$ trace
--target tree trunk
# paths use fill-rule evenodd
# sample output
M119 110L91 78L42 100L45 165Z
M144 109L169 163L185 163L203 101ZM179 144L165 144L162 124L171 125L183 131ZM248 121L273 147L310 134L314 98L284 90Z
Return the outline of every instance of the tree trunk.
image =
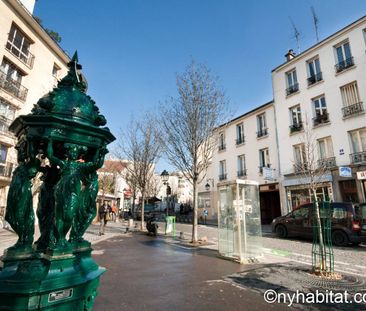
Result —
M142 194L141 212L141 229L143 232L144 228L144 209L145 201L144 203L145 197L145 196L146 195Z
M197 180L193 180L193 210L192 229L192 243L196 243L198 240L198 233L197 229L198 219L198 201L197 184Z
M133 217L135 214L135 200L136 198L135 191L133 191L132 204L132 212L131 210Z
M326 271L326 262L324 249L324 243L322 227L320 215L319 203L316 194L316 190L312 188L312 192L314 197L315 208L315 212L317 227L319 240L320 256L320 271Z

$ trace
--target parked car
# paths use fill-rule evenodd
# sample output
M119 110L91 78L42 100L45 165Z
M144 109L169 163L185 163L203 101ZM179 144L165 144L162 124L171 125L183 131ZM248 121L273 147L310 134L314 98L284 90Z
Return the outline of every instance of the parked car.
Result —
M351 243L356 245L366 241L366 218L362 211L366 212L366 207L357 206L352 203L344 202L332 202L330 205L332 217L331 226L331 235L333 244L339 246L345 246ZM275 218L272 223L272 232L274 232L281 238L285 238L289 236L294 236L308 238L312 238L313 232L313 215L314 209L312 203L300 205L300 206L286 215Z

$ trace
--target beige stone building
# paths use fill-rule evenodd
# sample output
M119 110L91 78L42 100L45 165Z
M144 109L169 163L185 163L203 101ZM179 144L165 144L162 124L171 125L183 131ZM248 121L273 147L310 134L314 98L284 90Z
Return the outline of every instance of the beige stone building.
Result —
M16 164L15 138L8 130L8 126L18 115L29 113L38 99L51 90L56 85L58 80L66 74L69 57L32 16L35 0L0 0L0 208L6 206L6 195L11 178L11 174Z

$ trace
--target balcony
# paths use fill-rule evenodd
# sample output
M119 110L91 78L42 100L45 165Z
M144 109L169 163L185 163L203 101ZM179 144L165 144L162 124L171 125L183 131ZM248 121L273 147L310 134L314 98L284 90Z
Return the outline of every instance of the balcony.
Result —
M0 117L0 133L8 135L12 134L11 133L9 130L10 121L9 123L8 121L4 120Z
M334 157L330 157L326 158L320 159L318 161L318 168L332 168L336 166L336 158Z
M303 125L302 122L297 122L299 123L294 123L291 125L290 125L289 129L290 127L290 133L293 133L301 131L303 129Z
M357 115L364 112L363 103L364 102L361 102L348 106L342 108L343 116L345 118L351 116Z
M259 168L259 174L262 175L263 173L263 168L267 167L268 168L272 167L271 166L271 164L267 164L267 165L257 167Z
M307 172L309 168L308 169L308 164L305 162L298 162L300 163L295 163L293 166L295 175L296 174L303 173Z
M7 162L5 163L0 163L0 177L3 177L10 178L13 171L14 165L13 163Z
M322 75L322 73L320 72L311 76L307 79L308 83L308 87L309 86L323 80Z
M227 179L227 173L223 174L220 174L219 177L219 181L222 181Z
M238 170L237 173L237 177L240 178L246 178L247 174L247 170L245 169L243 170Z
M358 152L350 154L351 163L353 164L362 163L366 162L366 151L361 151L363 152Z
M226 144L222 143L220 144L219 145L218 150L221 151L225 150L226 148Z
M25 51L22 50L18 48L16 44L18 43L17 41L11 42L12 41L8 41L6 45L6 49L12 54L16 57L27 66L31 69L33 67L34 61L34 55L30 53L28 49ZM18 44L19 46L22 44Z
M257 132L257 138L258 138L268 135L268 128L264 128L260 130Z
M328 123L329 121L329 114L327 112L323 112L323 114L319 114L315 117L313 118L313 122L314 126L319 126L317 125Z
M288 96L292 94L293 93L297 92L299 90L299 86L298 83L296 83L290 86L286 89L286 95Z
M354 64L353 57L351 57L347 59L342 61L335 65L336 74L337 73L338 73L348 68L353 66Z
M245 136L241 136L237 138L236 141L236 145L239 145L244 143L245 141Z
M0 88L1 88L23 101L25 101L27 96L28 89L23 86L18 82L7 76L7 74L0 70Z

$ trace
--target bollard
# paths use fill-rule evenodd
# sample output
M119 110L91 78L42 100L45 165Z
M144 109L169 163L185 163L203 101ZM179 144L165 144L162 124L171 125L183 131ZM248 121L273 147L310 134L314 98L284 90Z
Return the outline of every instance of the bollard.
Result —
M184 233L182 232L180 232L179 239L184 239Z

